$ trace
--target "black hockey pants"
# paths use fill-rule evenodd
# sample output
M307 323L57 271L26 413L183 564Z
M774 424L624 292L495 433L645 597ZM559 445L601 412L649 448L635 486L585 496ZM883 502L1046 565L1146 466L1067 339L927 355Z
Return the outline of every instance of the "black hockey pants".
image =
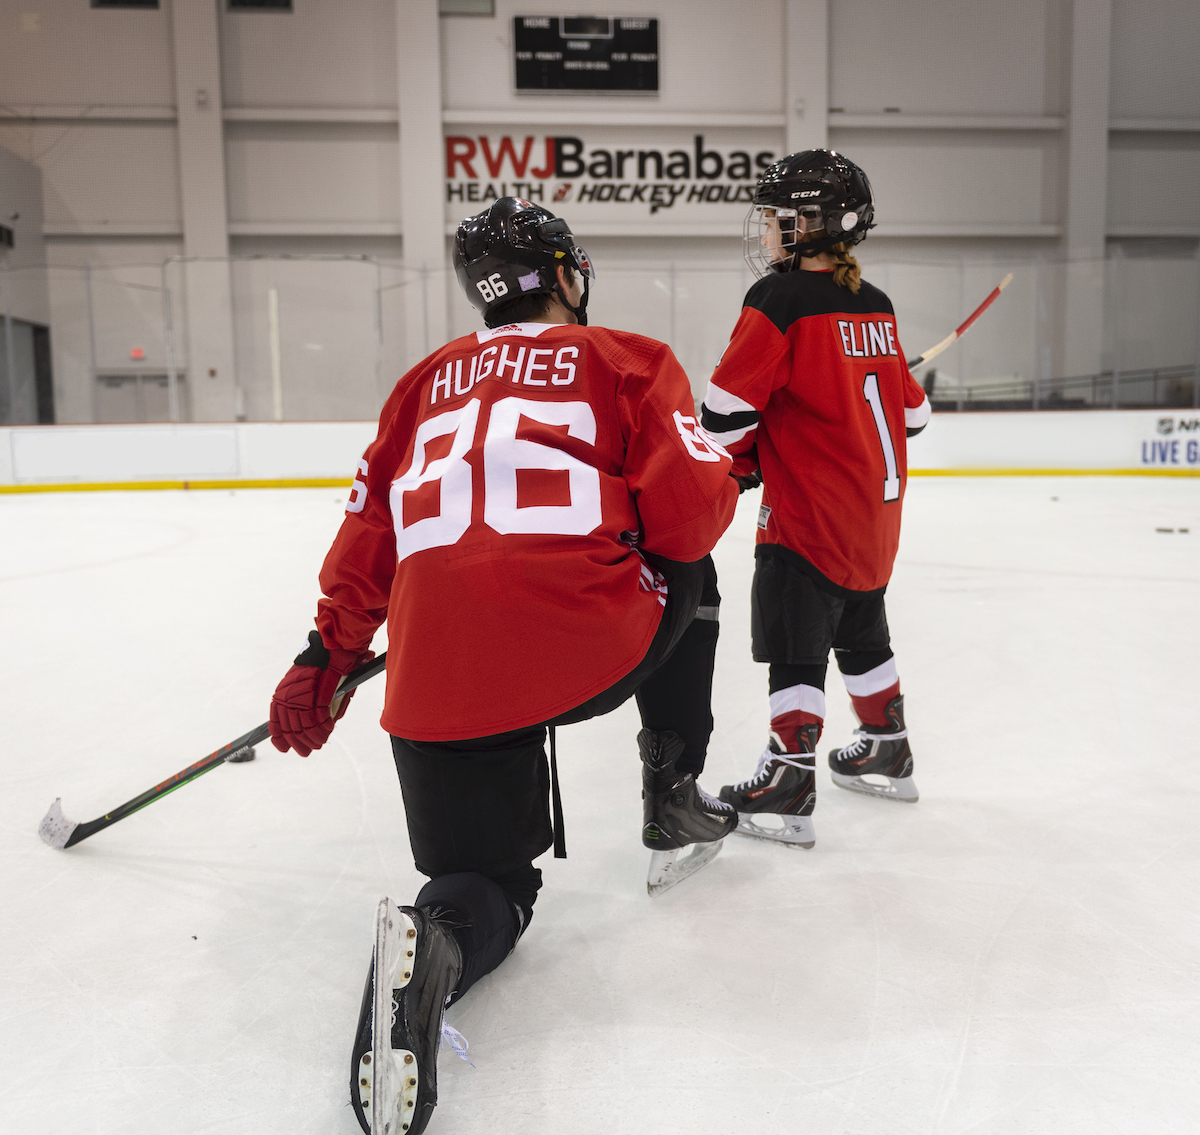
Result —
M392 737L393 752L405 803L415 867L431 878L417 897L416 906L449 907L465 916L469 925L454 932L464 955L464 970L455 999L504 960L530 921L542 874L531 862L554 842L549 805L549 773L545 750L546 727L574 723L607 713L635 695L645 728L675 731L686 743L680 770L701 773L713 724L710 702L720 600L712 557L689 565L647 557L668 580L668 600L658 631L641 663L613 686L553 720L503 734L449 742L421 742Z

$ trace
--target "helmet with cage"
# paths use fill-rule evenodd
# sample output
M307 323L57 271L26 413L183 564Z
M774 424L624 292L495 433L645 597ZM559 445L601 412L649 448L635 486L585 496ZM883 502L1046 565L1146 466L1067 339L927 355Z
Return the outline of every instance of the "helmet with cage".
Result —
M862 241L873 224L874 203L870 183L864 171L840 154L823 148L792 154L768 168L759 179L744 227L745 259L758 277L798 269L801 257L814 256L839 244L850 246Z
M459 225L454 238L453 261L458 279L470 302L480 311L488 328L510 321L505 312L517 299L541 294L556 295L582 326L587 324L588 281L596 276L587 253L577 244L566 222L547 210L521 198L502 197L481 213L465 218ZM583 275L583 294L578 306L572 306L557 279L557 265L563 265Z

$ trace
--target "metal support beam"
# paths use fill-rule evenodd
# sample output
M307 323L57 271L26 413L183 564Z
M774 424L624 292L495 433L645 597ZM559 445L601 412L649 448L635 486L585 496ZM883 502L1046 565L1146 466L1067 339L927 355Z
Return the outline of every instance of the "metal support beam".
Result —
M1065 274L1063 364L1064 374L1085 374L1101 372L1104 336L1105 242L1107 211L1108 143L1112 0L1072 0L1070 106L1068 125L1067 187L1065 209L1065 250L1068 262Z
M829 63L830 55L829 32L829 0L787 0L785 15L785 42L784 63L786 131L786 152L790 154L812 148L825 148L828 143Z
M440 31L437 0L396 0L397 56L399 111L399 173L400 213L404 264L420 275L421 285L404 288L409 365L447 339L447 290L450 278L445 232L443 192L443 142L440 61Z

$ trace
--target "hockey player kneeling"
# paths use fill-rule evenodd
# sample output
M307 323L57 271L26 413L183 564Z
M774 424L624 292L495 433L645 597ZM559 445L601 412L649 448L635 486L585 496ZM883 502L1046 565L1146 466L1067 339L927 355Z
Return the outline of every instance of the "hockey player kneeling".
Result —
M825 714L824 681L832 647L860 724L856 741L829 754L832 779L839 787L892 800L916 802L918 795L883 600L898 543L906 473L906 440L928 423L931 406L905 365L888 296L864 281L851 250L873 226L874 201L866 173L843 156L824 149L790 155L763 172L746 221L746 259L760 280L750 288L729 345L710 381L702 412L703 425L734 455L738 481L760 470L763 487L752 592L752 647L754 660L769 663L770 739L750 779L721 789L721 797L740 812L739 832L805 848L814 845L815 756Z
M416 868L430 879L409 907L384 899L377 910L374 952L352 1056L351 1097L360 1124L377 1135L412 1135L425 1129L436 1102L436 1066L445 1009L506 958L529 923L542 876L532 861L562 839L551 823L546 727L585 720L636 696L642 719L644 842L654 851L648 885L654 893L706 861L736 824L735 811L698 788L712 722L709 706L719 601L710 551L732 518L737 495L729 456L696 424L688 380L667 346L641 336L585 326L591 264L562 219L525 201L505 197L458 227L453 255L459 281L489 328L451 342L403 376L384 407L377 436L360 463L344 522L322 568L316 632L277 690L270 712L274 745L306 755L325 741L349 699L335 696L340 678L368 657L373 634L387 618L389 643L383 727L390 733ZM694 843L705 851L678 860L679 850Z

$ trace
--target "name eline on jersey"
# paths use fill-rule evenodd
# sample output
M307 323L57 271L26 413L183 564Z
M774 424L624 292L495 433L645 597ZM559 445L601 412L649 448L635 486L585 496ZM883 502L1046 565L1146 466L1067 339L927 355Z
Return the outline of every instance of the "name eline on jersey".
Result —
M896 345L894 326L890 321L860 321L856 324L852 321L838 320L837 325L839 330L844 353L847 357L860 358L887 356L898 356L899 352Z

